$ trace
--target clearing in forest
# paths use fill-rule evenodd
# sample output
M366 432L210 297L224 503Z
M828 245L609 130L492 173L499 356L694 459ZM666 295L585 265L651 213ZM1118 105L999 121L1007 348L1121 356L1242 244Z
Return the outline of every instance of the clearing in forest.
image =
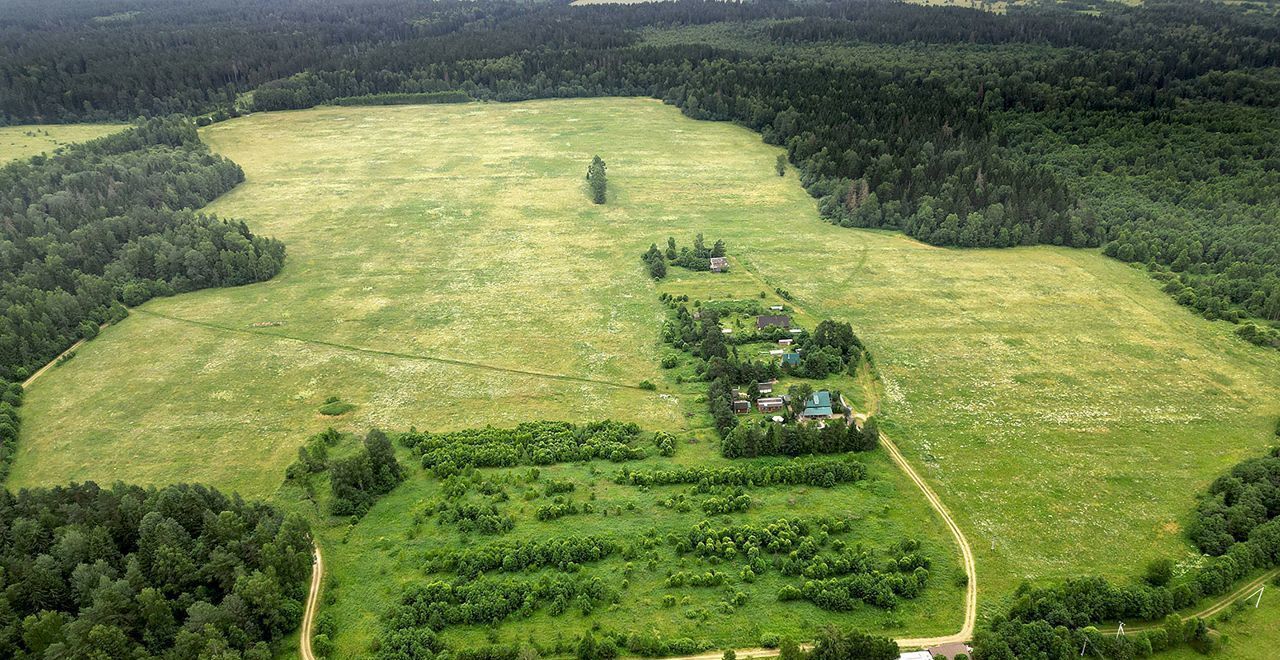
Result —
M29 158L42 153L50 153L58 148L69 144L91 140L123 129L125 125L115 124L41 124L37 125L20 125L0 127L0 165L16 160Z
M333 108L249 116L204 129L205 140L245 168L249 180L210 208L284 241L289 251L284 273L267 283L154 300L34 384L28 396L11 488L77 479L208 482L249 495L271 494L304 436L332 424L347 429L459 428L537 419L617 419L674 431L708 425L700 404L673 388L660 369L662 306L638 256L670 235L685 243L697 232L725 240L735 261L759 283L788 290L811 317L846 319L869 346L883 378L884 427L948 505L975 547L983 598L1004 596L1021 580L1079 574L1135 575L1148 557L1190 555L1191 548L1175 530L1192 510L1194 494L1231 465L1268 445L1280 405L1280 355L1238 341L1227 324L1206 322L1175 304L1144 273L1090 251L1043 247L996 250L938 250L892 233L843 229L823 223L791 172L780 179L772 169L777 151L741 127L689 120L661 103L634 98L419 107ZM593 153L609 163L609 204L590 205L582 176ZM389 506L409 492L395 491L361 526L391 525ZM357 406L336 419L316 412L330 395ZM632 388L644 379L659 384L656 393ZM758 295L761 286L743 284L742 297Z

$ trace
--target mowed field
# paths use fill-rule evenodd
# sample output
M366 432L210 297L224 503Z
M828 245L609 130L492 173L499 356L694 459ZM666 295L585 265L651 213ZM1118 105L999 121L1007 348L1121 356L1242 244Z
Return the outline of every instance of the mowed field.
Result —
M648 428L681 428L694 423L663 390L657 334L662 312L637 256L650 244L673 234L684 244L697 231L728 241L730 254L763 283L788 289L812 316L848 319L871 347L883 377L887 429L952 509L975 547L982 597L1002 597L1020 581L1090 572L1129 577L1151 556L1190 556L1179 531L1199 489L1233 463L1266 447L1280 406L1280 356L1234 339L1230 326L1197 318L1168 299L1144 273L1090 251L1042 247L1001 250L940 250L891 233L843 229L823 223L793 174L780 179L771 170L777 150L738 126L693 121L652 100L597 99L461 106L338 108L250 116L205 129L206 141L245 168L249 180L210 208L284 240L290 250L285 271L269 283L154 300L31 387L11 487L75 480L206 481L250 495L270 495L305 435L328 425L449 428L540 418L636 420ZM604 208L588 204L581 175L595 152L609 163L610 201ZM335 422L315 410L331 394L359 406ZM629 388L645 378L660 384L658 393Z
M64 145L86 141L121 130L125 126L117 124L45 124L43 125L24 125L0 127L0 165L16 160L28 158L43 153L49 153Z

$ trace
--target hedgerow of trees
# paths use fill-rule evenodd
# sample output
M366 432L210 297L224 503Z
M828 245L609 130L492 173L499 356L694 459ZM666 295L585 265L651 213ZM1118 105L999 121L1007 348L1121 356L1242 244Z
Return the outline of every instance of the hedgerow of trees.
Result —
M435 433L411 431L399 437L402 443L420 455L423 467L430 469L439 477L449 476L466 467L510 467L520 465L546 465L602 458L617 462L640 459L646 456L644 448L635 445L641 435L638 425L607 420L583 425L552 421L525 422L512 429L483 428L444 433Z
M16 494L0 491L0 651L5 658L67 657L86 658L273 658L278 650L276 643L298 625L311 566L311 542L307 522L261 503L248 502L203 486L177 485L159 489L117 484L106 490L90 482L49 489L25 489Z

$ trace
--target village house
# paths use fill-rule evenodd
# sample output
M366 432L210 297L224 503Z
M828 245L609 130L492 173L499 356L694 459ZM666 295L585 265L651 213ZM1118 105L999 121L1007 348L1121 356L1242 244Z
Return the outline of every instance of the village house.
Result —
M773 305L768 308L772 311L781 311L785 308L781 305Z
M728 265L727 263L727 259L723 257L710 257L710 270L713 272L722 272L726 270Z
M772 380L767 382L761 382L757 383L757 390L762 394L767 394L772 393L773 389L773 384Z
M743 399L738 399L733 402L733 409L736 414L744 414L749 412L751 407L750 401Z
M785 366L798 366L800 363L800 353L791 352L782 354L782 364Z
M784 408L784 400L780 397L763 397L756 400L756 409L763 413L772 412L780 410Z
M779 339L777 343L781 346L788 346L792 344L793 340L789 338L785 338L783 339Z
M769 327L774 327L789 328L790 324L790 318L786 315L763 315L757 317L757 329L763 329Z
M820 390L810 395L804 402L804 408L800 416L803 419L825 419L833 416L833 412L830 393L825 390Z

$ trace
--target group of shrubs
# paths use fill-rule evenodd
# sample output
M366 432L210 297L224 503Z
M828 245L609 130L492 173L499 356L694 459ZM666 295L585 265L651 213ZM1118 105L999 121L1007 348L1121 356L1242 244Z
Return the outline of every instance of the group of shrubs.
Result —
M543 421L521 423L514 428L503 429L488 427L441 433L420 432L412 430L401 437L401 442L420 455L423 467L430 469L441 478L467 467L511 467L521 465L542 465L603 459L619 462L644 458L647 452L636 444L641 432L636 424L607 420L582 425L565 422Z
M334 515L363 516L379 498L389 492L406 478L406 472L396 459L394 449L388 436L378 428L370 430L357 451L343 458L329 459L329 451L343 439L343 435L332 428L311 436L299 449L299 458L286 469L286 479L309 483L310 475L328 471L332 493L330 512Z
M704 236L700 233L695 236L693 248L686 247L677 249L675 237L668 237L665 251L658 248L657 244L651 244L650 248L641 258L645 262L650 276L658 281L666 276L668 264L695 271L711 271L710 261L711 257L724 257L726 252L725 243L718 239L711 248L706 247Z

